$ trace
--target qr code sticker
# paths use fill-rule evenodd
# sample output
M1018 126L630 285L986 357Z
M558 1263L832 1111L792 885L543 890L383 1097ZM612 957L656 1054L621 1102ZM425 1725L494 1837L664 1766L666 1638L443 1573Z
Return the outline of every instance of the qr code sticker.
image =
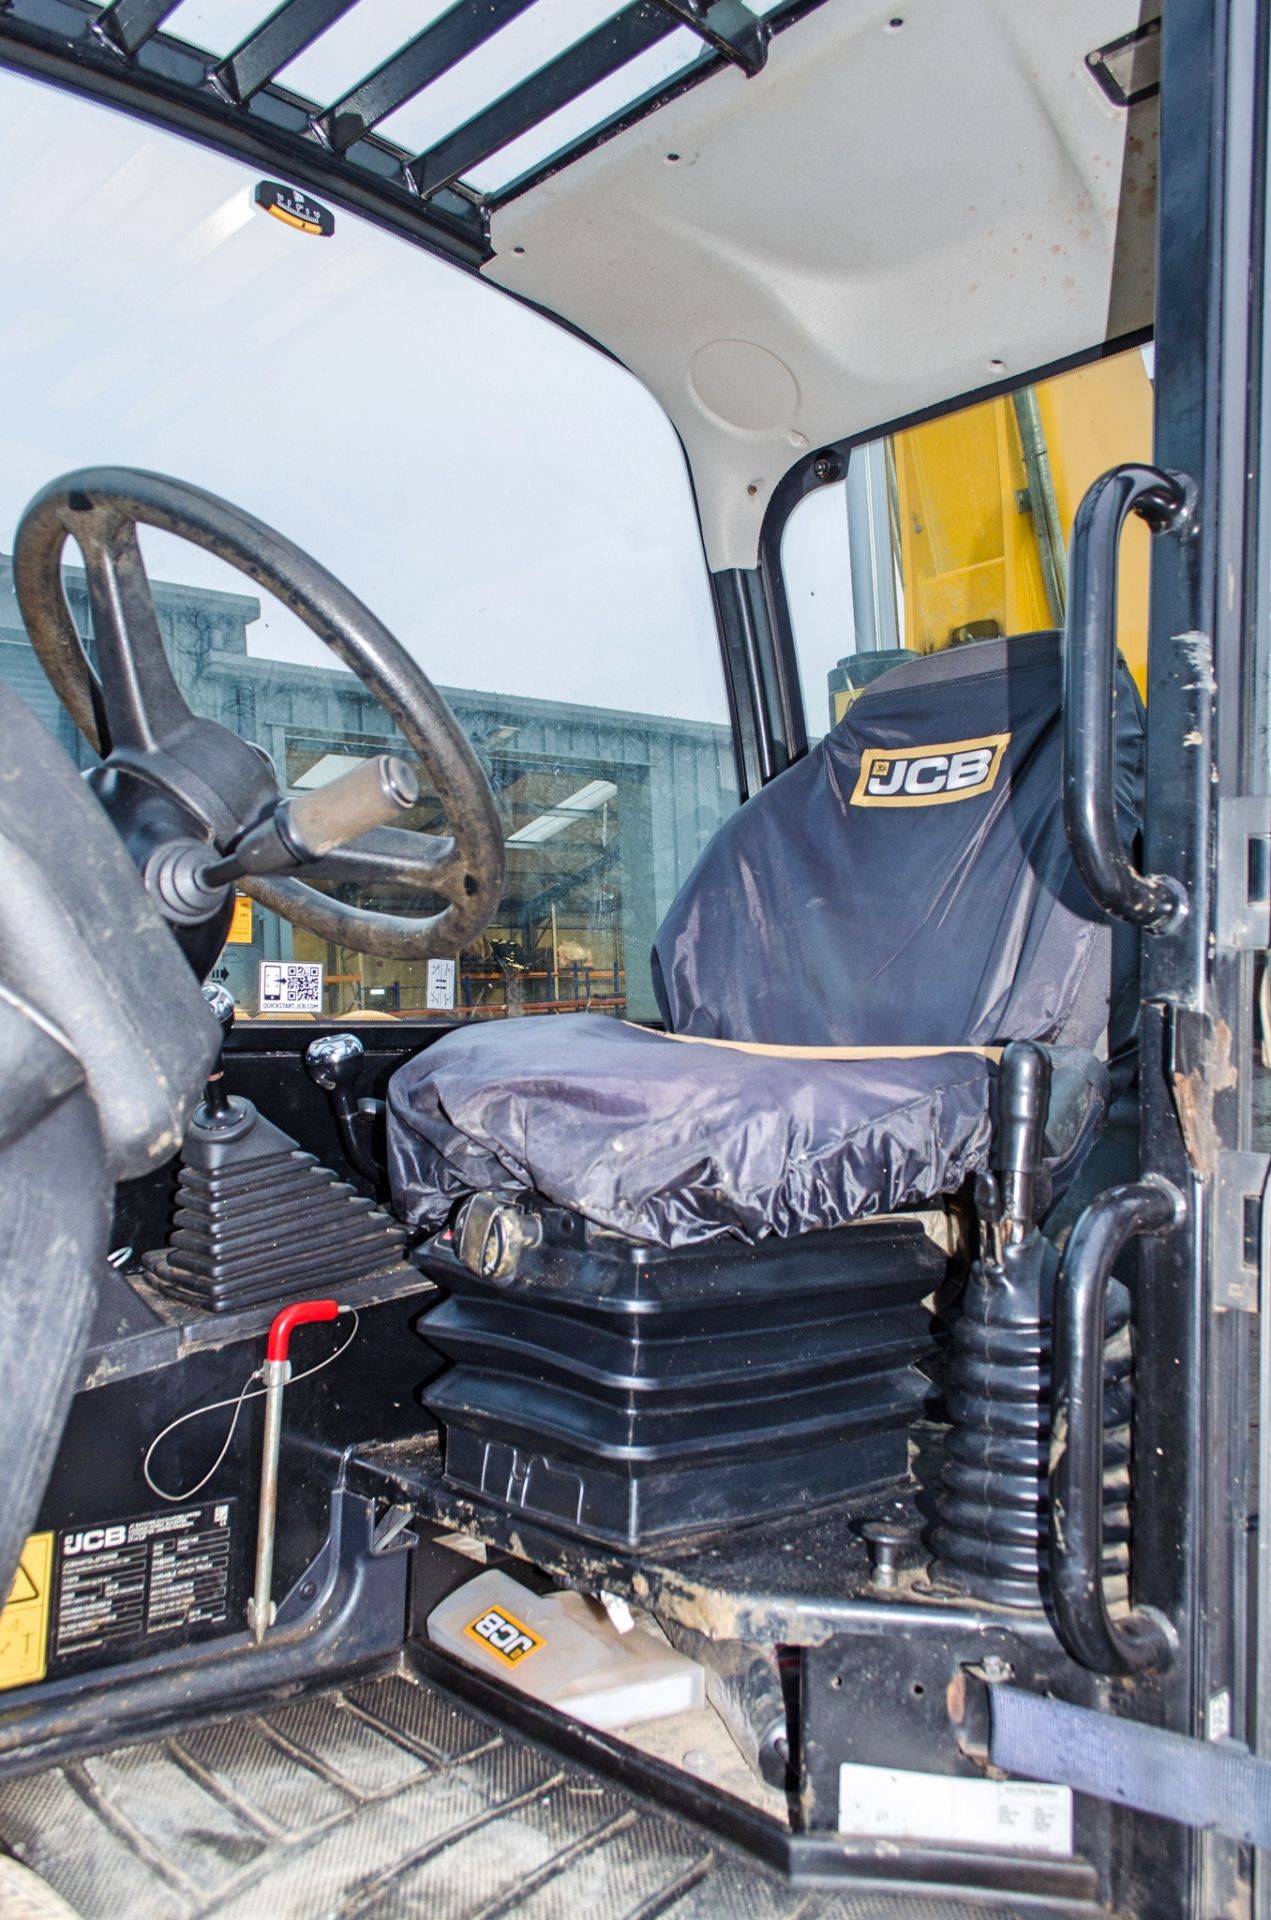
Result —
M292 962L261 962L260 966L259 1005L261 1013L275 1011L321 1013L322 1007L323 965Z

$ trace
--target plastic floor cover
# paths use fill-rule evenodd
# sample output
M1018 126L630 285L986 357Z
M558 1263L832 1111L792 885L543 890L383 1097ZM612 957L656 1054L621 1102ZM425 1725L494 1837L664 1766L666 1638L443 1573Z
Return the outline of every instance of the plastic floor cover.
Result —
M977 1902L792 1886L689 1824L645 1805L580 1768L556 1759L413 1677L396 1673L304 1698L265 1713L200 1723L157 1741L109 1750L0 1785L0 1846L40 1874L83 1920L358 1920L490 1920L506 1914L533 1920L923 1920L1014 1920L1010 1910ZM35 1908L8 1909L0 1874L0 1916Z

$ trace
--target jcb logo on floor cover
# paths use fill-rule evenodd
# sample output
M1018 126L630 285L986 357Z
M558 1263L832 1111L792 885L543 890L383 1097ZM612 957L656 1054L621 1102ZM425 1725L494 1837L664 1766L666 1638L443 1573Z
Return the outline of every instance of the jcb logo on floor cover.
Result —
M960 741L892 750L877 748L866 749L862 756L860 773L850 801L854 806L907 807L938 805L982 795L993 788L1010 736L1009 732Z
M465 1634L487 1648L507 1664L515 1665L544 1644L543 1640L514 1617L497 1607L491 1607L464 1629Z

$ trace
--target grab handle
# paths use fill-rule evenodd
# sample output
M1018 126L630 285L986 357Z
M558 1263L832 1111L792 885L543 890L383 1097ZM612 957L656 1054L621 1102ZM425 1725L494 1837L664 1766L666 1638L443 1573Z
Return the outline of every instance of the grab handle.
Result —
M1065 829L1077 869L1096 904L1113 916L1153 932L1176 927L1188 909L1185 889L1170 876L1139 874L1121 845L1116 816L1115 697L1118 561L1121 533L1131 512L1144 519L1153 533L1174 529L1189 515L1193 490L1186 478L1147 465L1127 464L1108 471L1090 486L1077 511L1072 534L1063 663L1063 790Z
M1055 1289L1052 1346L1051 1424L1048 1510L1050 1595L1058 1637L1072 1658L1094 1673L1112 1676L1171 1664L1176 1639L1169 1622L1152 1608L1140 1607L1113 1621L1106 1604L1103 1582L1105 1316L1108 1288L1114 1263L1129 1239L1141 1234L1164 1235L1181 1223L1186 1210L1182 1195L1165 1180L1149 1175L1140 1182L1107 1189L1084 1210L1071 1231Z

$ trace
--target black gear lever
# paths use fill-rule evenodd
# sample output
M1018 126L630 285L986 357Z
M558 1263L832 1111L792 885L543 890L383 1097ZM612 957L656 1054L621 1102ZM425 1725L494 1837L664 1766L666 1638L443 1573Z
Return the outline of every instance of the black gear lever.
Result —
M386 1171L376 1158L372 1146L375 1127L385 1108L381 1100L356 1097L356 1087L361 1073L365 1051L362 1041L352 1033L331 1033L315 1038L306 1049L303 1062L311 1080L327 1093L347 1160L379 1191Z

